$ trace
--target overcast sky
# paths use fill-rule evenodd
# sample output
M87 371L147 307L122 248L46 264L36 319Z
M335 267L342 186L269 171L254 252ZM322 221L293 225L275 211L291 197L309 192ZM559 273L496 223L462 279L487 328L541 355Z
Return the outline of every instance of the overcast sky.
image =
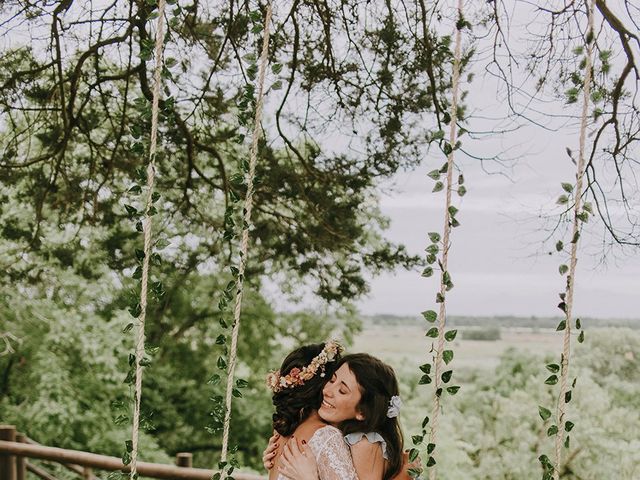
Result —
M512 160L503 165L484 163L485 169L502 174L490 174L484 171L479 161L458 154L456 161L463 171L468 192L464 198L454 197L454 203L460 210L457 216L462 226L453 229L449 268L455 287L447 296L448 313L452 315L483 315L558 316L558 293L564 290L565 278L558 273L558 265L568 262L567 257L555 253L554 245L558 237L543 244L549 224L548 215L559 212L554 202L562 192L560 182L575 182L575 167L566 154L566 147L578 152L578 137L576 121L541 115L536 119L559 130L554 132L526 124L517 131L503 135L492 135L481 141L466 140L465 146L475 154L490 156L504 150ZM581 240L576 279L574 313L578 316L632 318L640 318L640 252L630 250L625 252L618 248L603 256L601 224L591 219ZM425 174L443 163L442 157L430 160L417 171L398 175L382 190L382 210L391 220L388 237L407 246L410 252L424 255L424 248L428 245L427 232L443 230L444 192L432 194L433 181ZM439 279L436 275L428 279L420 277L419 272L400 271L371 279L371 294L358 305L364 314L387 313L416 316L422 310L434 308ZM477 108L477 113L498 118L505 111L499 86L488 76L480 76L470 88L469 104ZM547 111L561 115L569 108L560 101L547 107ZM471 120L479 130L485 128L484 120ZM565 235L564 242L568 244L571 236Z

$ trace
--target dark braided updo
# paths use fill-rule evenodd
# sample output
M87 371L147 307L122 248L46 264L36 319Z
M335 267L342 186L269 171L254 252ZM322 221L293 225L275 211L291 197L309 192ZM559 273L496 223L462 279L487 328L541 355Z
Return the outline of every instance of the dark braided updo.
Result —
M333 375L339 355L333 361L326 363L324 367L324 376L321 375L322 369L312 378L297 386L290 388L285 388L273 394L272 399L275 410L273 417L273 428L280 434L286 437L290 436L295 430L313 411L318 409L322 401L322 391L325 384ZM326 344L322 343L303 346L291 352L284 360L280 369L280 375L285 376L295 368L302 369L310 364L313 359L321 353Z

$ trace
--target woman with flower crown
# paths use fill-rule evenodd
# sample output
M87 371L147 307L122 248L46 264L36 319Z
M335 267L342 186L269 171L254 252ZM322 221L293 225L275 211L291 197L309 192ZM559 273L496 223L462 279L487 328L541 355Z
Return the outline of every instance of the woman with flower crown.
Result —
M397 380L392 368L368 354L348 355L339 360L341 348L336 342L302 347L287 356L280 370L269 375L266 381L274 393L273 402L276 409L272 422L277 433L272 438L263 458L265 465L270 471L269 480L307 480L315 478L322 480L371 480L408 479L406 460L403 454L403 439L398 420L400 401Z

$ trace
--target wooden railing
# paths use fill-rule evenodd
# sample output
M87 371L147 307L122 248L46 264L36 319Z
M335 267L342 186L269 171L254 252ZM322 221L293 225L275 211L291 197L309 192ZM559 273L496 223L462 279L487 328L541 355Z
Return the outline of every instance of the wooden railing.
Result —
M124 465L120 458L73 450L44 446L29 441L27 437L16 432L15 426L7 425L0 425L0 480L27 480L27 470L44 480L56 480L52 475L39 467L27 461L28 458L45 460L59 463L75 473L84 480L99 480L92 474L92 469L128 472L130 467ZM210 480L216 471L191 467L192 454L186 453L178 453L176 461L177 465L172 465L142 462L137 462L137 470L140 477L147 477L159 479L182 480ZM265 480L265 477L244 473L234 472L233 477L237 480Z

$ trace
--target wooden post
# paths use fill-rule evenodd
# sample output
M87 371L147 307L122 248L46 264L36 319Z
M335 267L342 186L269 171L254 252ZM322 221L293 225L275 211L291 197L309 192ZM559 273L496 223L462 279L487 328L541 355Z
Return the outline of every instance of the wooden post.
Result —
M82 473L83 479L84 480L92 480L93 476L92 473L92 469L89 467L83 467Z
M192 453L177 453L176 458L176 462L175 462L178 467L182 467L191 468L192 466L192 457L193 457Z
M16 467L16 456L9 454L0 454L0 479L5 480L17 480ZM0 440L12 442L16 442L16 431L15 426L9 425L0 425Z
M192 464L193 454L191 453L178 453L176 456L176 465L180 467L192 468Z
M16 468L17 480L27 480L27 475L26 458L21 456L16 457ZM16 441L22 443L26 443L26 435L17 432L16 437Z

